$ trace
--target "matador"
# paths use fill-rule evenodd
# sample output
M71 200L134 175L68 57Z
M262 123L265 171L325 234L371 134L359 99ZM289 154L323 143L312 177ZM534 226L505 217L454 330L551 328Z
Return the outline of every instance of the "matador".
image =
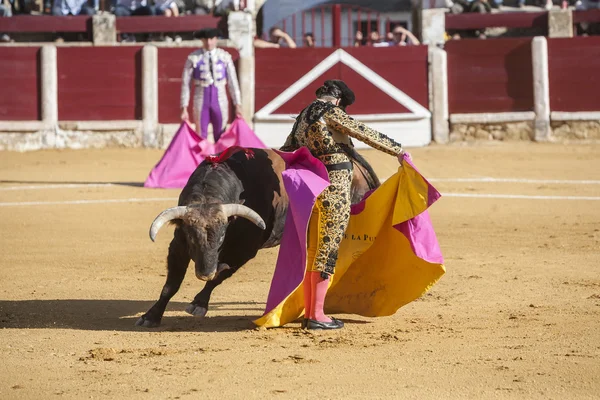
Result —
M338 250L350 218L351 199L350 195L353 165L343 146L351 146L350 137L360 140L374 148L397 157L402 163L403 150L401 144L355 120L345 112L345 108L354 102L355 95L342 80L328 80L316 92L317 99L301 112L282 150L291 150L304 146L325 165L331 183L317 198L309 224L307 242L308 246L307 269L303 284L305 304L305 315L303 326L308 329L337 329L343 327L343 322L336 319L325 316L323 309L329 278L333 273L338 256Z
M236 114L241 117L241 94L234 64L230 54L224 50L216 47L219 33L218 29L206 29L196 32L195 37L201 39L203 43L203 48L195 51L188 55L183 69L180 102L182 120L189 120L187 109L190 96L190 83L193 79L194 89L193 116L197 131L204 140L208 137L208 124L212 124L215 143L219 139L227 124L229 116L229 103L225 87L227 84L233 104L236 108Z

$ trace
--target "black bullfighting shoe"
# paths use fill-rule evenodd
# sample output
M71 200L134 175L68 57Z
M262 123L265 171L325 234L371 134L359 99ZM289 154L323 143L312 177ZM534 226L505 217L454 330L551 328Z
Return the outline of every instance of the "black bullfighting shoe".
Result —
M335 318L331 317L332 322L322 322L310 319L308 319L306 325L306 329L311 330L323 330L340 329L344 327L344 323L342 321Z
M307 325L308 318L307 320L307 318L303 318L302 322L301 323L301 329L306 329Z

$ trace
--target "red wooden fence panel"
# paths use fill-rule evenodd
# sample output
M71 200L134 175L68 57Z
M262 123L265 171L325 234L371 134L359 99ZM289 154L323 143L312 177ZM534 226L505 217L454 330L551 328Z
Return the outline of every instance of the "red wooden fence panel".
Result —
M445 46L448 57L448 74L449 108L450 113L486 113L532 111L534 107L533 92L533 79L531 53L531 38L515 38L514 39L470 40L448 41Z
M41 49L38 47L0 47L0 120L7 120L11 121L22 120L41 120L40 95L40 57Z
M352 114L393 114L410 112L402 105L373 84L373 80L381 78L400 90L424 107L428 108L427 46L410 46L407 47L375 48L371 47L345 48L344 51L368 68L364 76L354 69L359 65L356 61L349 62L350 66L340 61L318 75L309 72L333 53L335 49L324 48L272 49L256 49L256 109L259 110L307 74L312 81L289 100L274 110L274 114L283 114L296 115L315 98L315 91L328 79L343 79L356 94L356 101L349 110Z
M445 14L445 28L451 30L478 29L497 27L516 28L547 28L548 24L548 12L507 12L505 13L495 13L481 14L477 13L449 14Z
M92 24L92 16L53 16L15 15L10 18L0 18L0 32L52 32L81 32L79 33L91 32Z
M550 92L550 103L552 111L576 112L581 111L600 111L600 37L576 37L578 38L548 39L549 74Z
M573 11L573 23L577 24L578 23L585 22L592 23L596 23L600 22L600 9L590 9L588 10L577 10Z
M345 49L349 54L355 57L383 78L401 90L407 95L429 110L428 77L428 51L427 46L406 46L385 48L363 47ZM374 109L372 113L377 113L377 109L383 110L389 108L390 104L382 104L383 99L371 98L367 92L361 92L357 86L356 90L359 97L365 98ZM398 107L398 104L394 101L391 107ZM395 109L389 112L403 112ZM363 112L368 115L371 112ZM359 104L357 98L357 109Z
M58 88L58 117L60 121L117 120L140 120L142 116L141 74L142 70L141 46L132 47L61 47L57 48Z
M176 123L180 122L180 104L181 80L184 64L188 55L196 49L192 48L165 48L158 48L158 93L159 123ZM231 54L236 65L239 58L239 52L233 48L223 48ZM191 119L193 117L192 107L193 105L193 89L192 87L188 111Z
M301 78L309 71L321 62L335 50L330 48L296 49L281 48L279 49L256 49L255 54L256 70L255 74L256 78L255 91L255 109L259 110L285 90L292 84ZM308 86L312 92L311 98L314 98L314 91L323 83L318 80ZM302 104L306 103L306 99L299 96L299 100ZM295 110L296 113L300 110Z
M132 33L171 32L191 32L206 28L219 28L223 35L227 36L227 18L216 17L209 15L183 15L176 18L172 18L161 16L140 16L120 17L116 18L116 24L117 32Z

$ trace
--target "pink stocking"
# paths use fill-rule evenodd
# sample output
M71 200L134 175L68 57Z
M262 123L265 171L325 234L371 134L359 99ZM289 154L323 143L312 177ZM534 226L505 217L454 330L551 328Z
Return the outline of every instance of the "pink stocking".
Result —
M310 319L312 319L321 322L331 322L331 319L325 315L323 310L324 306L325 298L328 290L329 280L325 280L321 277L321 273L317 271L312 271L314 272L310 272L311 277L312 295L311 300L312 306Z
M312 289L311 272L307 271L305 275L303 283L304 297L304 303L305 307L304 318L312 318L313 305L312 300L312 294L313 290Z

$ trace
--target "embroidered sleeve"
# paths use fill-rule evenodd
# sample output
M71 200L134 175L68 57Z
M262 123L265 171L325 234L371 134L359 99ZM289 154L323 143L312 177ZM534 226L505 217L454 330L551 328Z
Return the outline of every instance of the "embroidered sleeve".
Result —
M235 66L231 57L227 52L224 58L226 65L227 72L228 88L234 105L241 105L241 94L239 85L237 77L237 72Z
M338 107L334 107L325 114L324 118L328 127L336 131L347 135L363 142L376 149L391 155L398 155L402 153L402 145L385 135L370 128L364 124L355 120Z
M186 60L183 70L182 77L181 91L180 100L180 105L183 109L185 107L187 108L189 104L190 94L190 83L193 71L194 66L190 57L189 56Z

